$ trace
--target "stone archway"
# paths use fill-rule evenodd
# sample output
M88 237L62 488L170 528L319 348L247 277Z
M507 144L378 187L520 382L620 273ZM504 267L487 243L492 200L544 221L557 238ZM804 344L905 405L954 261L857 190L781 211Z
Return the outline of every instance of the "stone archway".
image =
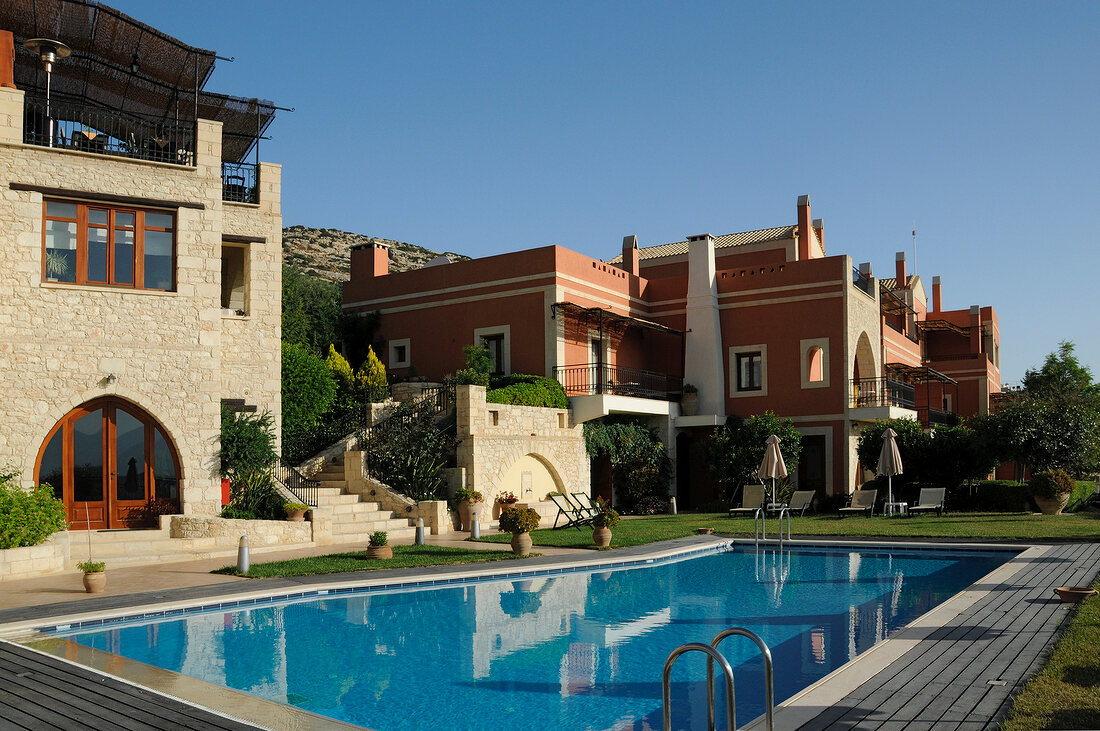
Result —
M549 459L536 453L528 453L518 457L504 470L496 486L498 495L502 492L511 491L523 502L533 502L540 501L550 492L562 492L566 489L558 471Z

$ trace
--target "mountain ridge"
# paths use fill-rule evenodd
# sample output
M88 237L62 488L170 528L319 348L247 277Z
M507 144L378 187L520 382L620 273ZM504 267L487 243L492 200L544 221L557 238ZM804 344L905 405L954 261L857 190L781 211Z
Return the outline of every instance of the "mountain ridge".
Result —
M284 228L282 242L284 264L296 266L306 273L331 282L341 283L350 279L350 251L353 246L380 243L390 248L390 272L399 272L422 268L425 264L439 256L446 256L453 262L471 258L455 252L437 252L415 244L334 229L293 225Z

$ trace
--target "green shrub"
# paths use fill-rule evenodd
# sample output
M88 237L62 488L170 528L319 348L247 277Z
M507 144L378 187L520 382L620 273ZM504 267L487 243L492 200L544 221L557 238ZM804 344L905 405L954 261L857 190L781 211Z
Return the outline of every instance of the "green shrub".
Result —
M367 431L361 434L359 442L366 453L369 473L395 490L416 501L445 499L446 485L442 471L447 465L454 448L455 438L436 423L434 405L426 401L405 402L396 407L381 428Z
M489 386L491 359L488 348L471 345L463 348L465 367L455 372L449 383L454 385L472 385Z
M1076 486L1071 496L1066 508L1063 512L1075 512L1086 502L1091 498L1095 491L1096 483L1090 480L1076 481Z
M499 527L502 532L515 534L528 532L535 529L538 525L541 517L534 508L518 508L512 507L502 510L499 520Z
M610 529L615 527L620 522L620 514L609 506L611 505L601 498L596 499L599 508L598 512L593 516L592 523L593 527L604 527Z
M978 482L973 488L962 487L948 491L946 501L948 509L953 512L1033 512L1035 508L1027 485L1009 480L991 480Z
M229 506L223 508L222 517L269 520L285 520L284 500L275 486L274 479L270 472L262 471L254 471L237 477L231 481L231 498ZM233 509L233 516L225 515L229 508Z
M31 546L41 543L53 533L67 529L67 515L63 502L54 497L54 490L49 484L41 484L28 491L21 489L16 482L18 471L0 472L0 549Z
M374 352L373 347L368 347L367 359L355 375L356 383L363 393L367 401L374 403L384 403L390 395L390 391L385 368Z
M276 463L278 457L275 447L275 436L272 415L266 411L261 414L237 413L223 407L221 415L221 444L219 449L220 473L222 477L234 478L258 470L267 470Z
M628 513L637 512L639 506L645 498L654 497L667 502L669 481L671 474L671 463L664 445L653 430L637 418L612 416L584 423L586 450L590 457L606 456L611 461L613 485L621 508Z
M105 571L105 562L98 562L89 560L90 561L77 562L77 568L84 573L97 573Z
M336 395L336 383L331 372L324 362L307 347L291 343L284 343L282 349L282 415L284 432L300 433L307 432L318 424L322 415L328 411Z
M260 518L250 511L235 507L231 503L222 508L220 514L220 518L229 519L256 520Z
M454 494L454 499L456 503L468 502L473 503L480 503L484 500L482 493L471 488L458 488Z
M1070 475L1062 470L1054 470L1034 473L1028 484L1032 496L1037 498L1054 499L1059 499L1072 493L1075 487L1075 483Z
M561 384L554 379L524 374L517 374L494 380L491 389L487 391L486 398L487 403L495 403L553 408L569 408L568 399Z
M386 531L375 531L369 534L368 538L369 546L376 547L386 546L388 542L388 537Z

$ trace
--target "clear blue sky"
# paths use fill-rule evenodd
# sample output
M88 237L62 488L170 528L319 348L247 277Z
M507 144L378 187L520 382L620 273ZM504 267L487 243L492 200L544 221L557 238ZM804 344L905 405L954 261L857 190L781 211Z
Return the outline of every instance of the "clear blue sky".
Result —
M277 116L260 156L283 165L283 222L351 231L480 256L554 243L606 260L619 252L623 235L636 234L643 245L794 223L796 196L810 193L815 217L824 218L827 252L872 262L877 276L892 276L897 250L914 259L911 229L917 228L916 266L930 291L932 275L942 276L946 309L993 304L1001 319L1003 380L1016 383L1064 338L1076 342L1078 357L1100 378L1100 244L1096 223L1100 137L1097 133L1100 2L741 3L483 2L322 3L203 0L173 3L108 0L109 4L182 40L237 59L219 64L208 88L225 93L266 98L297 110Z

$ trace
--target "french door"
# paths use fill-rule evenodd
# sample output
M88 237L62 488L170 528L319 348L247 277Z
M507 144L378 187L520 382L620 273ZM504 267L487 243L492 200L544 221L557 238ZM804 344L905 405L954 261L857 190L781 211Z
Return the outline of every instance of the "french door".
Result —
M57 496L65 502L72 529L91 529L137 527L155 524L156 516L179 506L178 486L179 472L176 454L165 433L150 415L131 403L112 398L102 398L79 406L62 419L47 438L40 453L36 470L36 482L51 484Z

